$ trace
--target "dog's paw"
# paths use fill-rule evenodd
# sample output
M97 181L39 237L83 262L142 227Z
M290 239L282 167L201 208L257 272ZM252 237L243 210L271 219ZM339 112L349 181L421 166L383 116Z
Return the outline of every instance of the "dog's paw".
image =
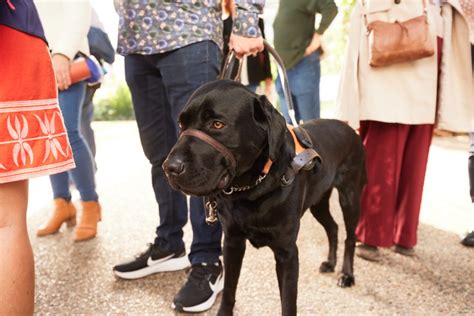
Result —
M337 284L338 286L343 288L350 287L354 285L355 285L355 281L354 276L343 273L339 279Z
M334 265L327 261L324 261L320 266L319 271L322 273L327 273L334 272Z

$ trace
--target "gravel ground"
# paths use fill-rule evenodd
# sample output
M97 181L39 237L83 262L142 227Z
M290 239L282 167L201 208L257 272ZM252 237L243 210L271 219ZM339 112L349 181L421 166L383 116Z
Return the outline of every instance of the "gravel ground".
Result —
M111 314L131 314L173 315L170 305L172 299L186 279L186 271L164 273L133 281L116 280L112 272L112 266L144 249L146 243L152 241L158 217L150 182L148 163L143 156L134 122L117 123L96 123L99 170L97 174L98 189L103 209L103 214L98 237L86 243L73 243L73 230L64 227L57 235L40 238L35 237L35 229L47 218L51 202L51 191L47 177L31 181L31 196L29 212L29 227L36 260L36 313L59 315L82 314L94 315ZM322 275L317 271L327 252L327 241L322 228L308 212L303 218L299 237L300 271L298 313L302 315L345 315L349 314L380 315L457 315L474 313L474 250L459 245L459 236L470 224L474 226L474 210L468 197L467 168L467 137L435 139L430 154L419 232L419 239L415 258L406 258L388 249L382 249L383 259L380 263L367 262L355 257L356 286L348 289L337 288L337 273ZM280 304L272 252L266 248L258 250L249 245L245 257L237 293L236 315L280 315ZM331 200L332 212L340 226L338 271L343 251L344 231L336 193ZM185 241L188 247L192 241L189 223L185 228ZM215 315L217 310L216 306L204 315Z

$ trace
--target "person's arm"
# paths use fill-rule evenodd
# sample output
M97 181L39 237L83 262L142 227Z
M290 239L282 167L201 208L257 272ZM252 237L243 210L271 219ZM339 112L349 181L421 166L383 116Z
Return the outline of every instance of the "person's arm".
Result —
M71 84L70 69L70 63L78 52L83 41L87 36L88 31L90 27L91 15L91 8L89 0L75 0L77 1L64 2L62 16L64 26L61 39L54 44L52 52L52 60L57 80L58 88L62 90L68 89Z
M265 0L235 0L235 8L236 6L233 28L229 43L229 48L234 50L238 58L240 58L245 55L254 54L262 51L264 47L261 33L258 26L258 15L262 13L265 2Z
M68 89L71 84L70 69L70 60L67 56L57 53L52 56L52 62L59 91L60 90L64 90Z
M318 28L314 32L312 40L308 46L305 51L305 56L312 54L315 51L321 46L321 35L325 32L336 16L338 12L337 7L333 0L314 0L310 2L309 10L315 14L320 11L322 17Z
M318 29L314 31L320 35L321 35L325 32L336 16L338 12L338 9L336 5L333 0L318 0L315 7L317 11L315 12L320 12L321 16L321 20Z
M37 0L35 2L48 40L51 51L53 67L55 72L59 90L67 89L71 83L69 66L71 62L80 49L87 36L91 21L91 8L89 0L62 1L58 0L53 1Z
M87 34L91 25L91 6L89 0L77 0L73 1L61 1L61 14L55 13L57 14L56 18L61 19L62 23L61 37L52 45L52 54L61 54L72 60L79 51L82 43L87 36Z

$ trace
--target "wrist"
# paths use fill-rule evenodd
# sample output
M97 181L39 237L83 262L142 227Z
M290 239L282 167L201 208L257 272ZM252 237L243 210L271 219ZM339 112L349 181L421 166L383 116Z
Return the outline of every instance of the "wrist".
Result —
M69 62L70 60L71 59L67 56L61 53L53 53L51 58L64 60Z
M232 32L236 35L253 38L262 37L260 29L258 25L258 14L256 13L241 10L237 10L234 20L233 29L232 27Z

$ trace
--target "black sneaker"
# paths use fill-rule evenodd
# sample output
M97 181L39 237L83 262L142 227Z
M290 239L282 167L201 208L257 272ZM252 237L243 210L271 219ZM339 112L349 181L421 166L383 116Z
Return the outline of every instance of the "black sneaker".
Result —
M180 312L189 312L193 313L205 311L211 308L215 301L218 293L222 291L224 283L222 266L220 262L213 264L202 263L197 265L193 265L188 276L188 280L175 297L172 304L172 308Z
M144 277L155 273L181 270L190 266L190 263L184 251L178 254L160 249L158 246L150 243L146 251L135 256L135 258L131 260L118 265L114 266L113 271L118 277L126 279L135 279Z
M461 242L464 246L470 247L474 247L474 230L473 230L464 237Z

